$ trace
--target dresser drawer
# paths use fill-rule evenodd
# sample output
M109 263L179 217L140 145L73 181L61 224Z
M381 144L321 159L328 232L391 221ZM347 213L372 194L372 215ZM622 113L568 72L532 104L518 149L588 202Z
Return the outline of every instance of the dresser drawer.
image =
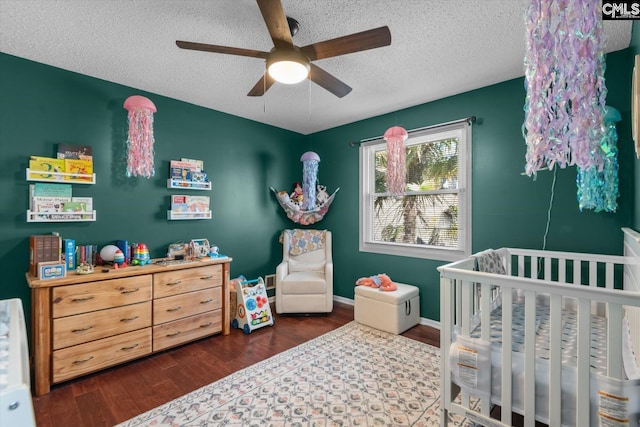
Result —
M152 289L152 275L147 275L138 276L94 282L83 284L54 287L52 291L52 315L56 318L99 310L116 306L126 305L150 300Z
M213 265L211 266L201 267L182 270L177 270L159 273L154 274L154 298L159 298L212 287L222 286L223 277L222 276L222 265Z
M222 287L216 287L159 299L154 299L153 304L153 324L157 325L171 321L217 309L222 308Z
M220 332L222 329L222 311L218 309L213 311L167 323L153 327L153 351L157 351Z
M152 306L151 301L140 303L55 319L53 321L53 349L56 350L115 335L151 326Z
M140 330L131 332L59 350L53 351L53 382L59 382L143 356L151 352L151 341L152 331L150 327Z

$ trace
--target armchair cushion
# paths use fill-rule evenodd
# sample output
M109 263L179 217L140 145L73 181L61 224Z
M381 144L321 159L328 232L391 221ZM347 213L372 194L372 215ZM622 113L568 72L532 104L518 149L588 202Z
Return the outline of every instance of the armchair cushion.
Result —
M321 294L326 294L327 290L327 286L324 272L312 271L301 271L299 272L290 273L281 283L281 290L282 294L302 294L306 295Z
M326 263L324 261L308 262L303 262L292 259L289 259L288 262L289 272L291 273L296 272L311 271L324 272L325 267Z

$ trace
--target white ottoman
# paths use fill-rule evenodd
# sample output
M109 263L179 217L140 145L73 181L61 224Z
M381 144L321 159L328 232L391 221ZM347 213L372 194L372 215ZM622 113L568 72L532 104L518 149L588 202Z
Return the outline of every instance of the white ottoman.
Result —
M379 288L364 286L355 286L354 313L355 321L371 327L392 333L399 334L419 323L420 315L419 290L416 286L396 283L398 289L394 291L380 291Z

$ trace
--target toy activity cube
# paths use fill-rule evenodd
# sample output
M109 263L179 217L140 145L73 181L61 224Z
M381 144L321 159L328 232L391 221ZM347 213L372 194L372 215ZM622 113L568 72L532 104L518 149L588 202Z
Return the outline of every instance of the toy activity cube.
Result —
M235 317L232 322L232 327L242 329L246 335L254 330L266 326L272 326L274 322L268 299L265 285L262 277L252 280L243 280L236 283L235 288L236 300Z
M355 286L354 320L368 326L395 334L400 334L419 323L420 317L419 289L415 286L400 283L396 283L398 289L394 291L381 291L377 288L366 286Z

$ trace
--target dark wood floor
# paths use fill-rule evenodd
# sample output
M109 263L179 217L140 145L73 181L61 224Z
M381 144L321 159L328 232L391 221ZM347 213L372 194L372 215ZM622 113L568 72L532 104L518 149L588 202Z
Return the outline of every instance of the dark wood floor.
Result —
M232 373L332 330L353 320L353 306L336 302L332 315L324 316L280 316L275 313L275 325L257 330L248 335L236 328L227 336L218 335L74 380L53 387L49 394L32 399L38 427L69 426L110 426L122 422L226 376ZM430 327L419 325L407 330L403 335L439 347L439 331Z

